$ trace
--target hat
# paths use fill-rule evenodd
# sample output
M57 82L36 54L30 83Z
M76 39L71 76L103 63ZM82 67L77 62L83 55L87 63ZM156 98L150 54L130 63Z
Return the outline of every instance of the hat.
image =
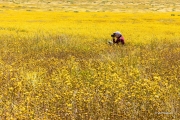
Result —
M114 32L117 38L118 37L121 35L122 35L119 31L115 31L117 32Z

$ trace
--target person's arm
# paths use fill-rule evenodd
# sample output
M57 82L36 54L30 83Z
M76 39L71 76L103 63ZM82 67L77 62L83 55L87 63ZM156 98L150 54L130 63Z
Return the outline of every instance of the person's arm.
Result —
M119 44L117 43L121 42L120 38L115 39L117 40L113 39L113 42Z
M113 38L113 43L116 43L114 36Z

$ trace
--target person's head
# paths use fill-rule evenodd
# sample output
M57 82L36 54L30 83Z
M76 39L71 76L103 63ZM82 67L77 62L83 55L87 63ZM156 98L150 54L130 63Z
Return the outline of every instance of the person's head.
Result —
M115 37L118 38L123 35L118 31L117 31L115 32L114 33Z

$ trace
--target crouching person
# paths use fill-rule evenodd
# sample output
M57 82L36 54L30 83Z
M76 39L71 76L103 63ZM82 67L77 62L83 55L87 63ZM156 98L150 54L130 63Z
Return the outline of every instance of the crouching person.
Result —
M111 45L114 44L119 44L119 43L123 45L125 44L124 38L120 32L118 31L114 32L111 36L113 39L113 41L111 41L107 42Z

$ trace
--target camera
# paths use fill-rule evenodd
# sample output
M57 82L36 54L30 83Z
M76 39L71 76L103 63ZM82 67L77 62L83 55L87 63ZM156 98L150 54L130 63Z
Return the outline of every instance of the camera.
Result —
M114 32L111 36L111 37L115 37L115 33Z

